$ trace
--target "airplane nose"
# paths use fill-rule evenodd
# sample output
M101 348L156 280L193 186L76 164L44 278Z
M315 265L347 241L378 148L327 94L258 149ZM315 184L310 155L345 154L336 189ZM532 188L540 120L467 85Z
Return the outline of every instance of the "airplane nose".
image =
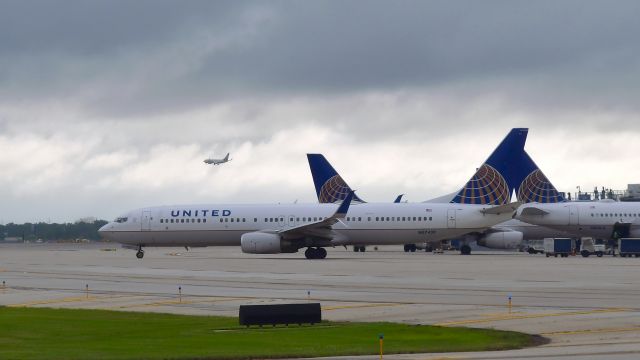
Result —
M107 223L100 228L99 227L98 232L102 238L109 239L110 237L111 230L113 229L113 224L111 223Z

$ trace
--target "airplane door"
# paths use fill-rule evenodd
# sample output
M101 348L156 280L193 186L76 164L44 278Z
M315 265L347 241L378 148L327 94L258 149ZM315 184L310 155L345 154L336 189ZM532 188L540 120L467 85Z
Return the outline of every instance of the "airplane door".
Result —
M569 209L569 225L579 225L579 214L578 207L576 206L570 206Z
M448 228L456 228L456 210L454 209L449 209L447 212L447 217L448 219L447 224Z
M141 222L141 230L146 231L144 230L148 231L151 230L151 211L149 210L144 210L142 211Z

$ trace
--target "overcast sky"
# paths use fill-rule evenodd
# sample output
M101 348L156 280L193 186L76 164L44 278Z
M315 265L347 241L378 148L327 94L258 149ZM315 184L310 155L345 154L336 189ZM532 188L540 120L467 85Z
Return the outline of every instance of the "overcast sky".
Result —
M575 191L577 184L591 191L595 185L624 189L627 183L640 183L640 26L638 1L264 1L0 1L0 222L71 221L87 216L110 219L130 209L150 205L186 203L316 202L305 153L323 152L360 196L366 201L391 201L401 192L410 201L421 201L458 190L512 127L530 127L527 150L560 191ZM206 166L201 161L208 156L222 156L229 151L234 161L222 166Z

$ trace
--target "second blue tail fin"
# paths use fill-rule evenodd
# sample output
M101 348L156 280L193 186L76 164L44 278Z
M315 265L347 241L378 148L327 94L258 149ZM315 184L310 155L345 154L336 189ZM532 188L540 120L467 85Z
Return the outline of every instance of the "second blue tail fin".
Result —
M513 128L489 157L466 184L453 198L450 202L454 203L471 204L504 205L510 203L512 193L520 185L520 180L524 178L523 172L518 165L518 163L524 153L524 147L529 129L523 128Z

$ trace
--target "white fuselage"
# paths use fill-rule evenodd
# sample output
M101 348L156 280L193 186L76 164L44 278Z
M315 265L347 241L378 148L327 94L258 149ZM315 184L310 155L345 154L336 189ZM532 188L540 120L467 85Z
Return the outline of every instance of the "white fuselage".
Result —
M574 202L547 204L532 203L523 205L518 209L516 217L521 220L531 224L539 225L567 232L580 237L585 236L604 239L612 238L614 227L618 224L628 224L631 235L640 233L640 203L626 202L616 202L608 200L594 202ZM530 208L542 210L545 214L535 214L524 210Z
M252 205L225 204L213 205L158 206L134 210L101 228L100 232L106 239L129 245L154 246L238 246L243 234L258 231L275 232L318 221L331 216L339 206L335 204L298 204ZM484 205L439 204L420 203L412 204L380 204L365 203L351 205L345 219L333 225L331 245L364 244L401 244L441 240L479 231L511 218L513 211L507 211L501 214L486 214L481 211L491 207Z

